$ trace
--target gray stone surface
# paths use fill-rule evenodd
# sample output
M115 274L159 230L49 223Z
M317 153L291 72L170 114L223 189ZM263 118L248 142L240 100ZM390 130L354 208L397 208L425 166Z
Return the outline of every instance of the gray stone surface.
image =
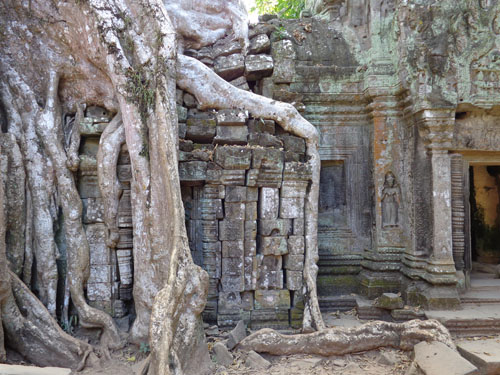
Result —
M226 345L229 350L231 350L235 348L237 344L239 344L246 336L246 327L244 321L240 320L237 324L235 328L228 333Z
M247 366L255 370L263 370L268 369L271 365L272 364L254 351L250 351L247 356L247 358L245 362L246 366Z
M477 340L463 340L458 342L457 345L458 350L464 358L471 362L481 370L481 374L488 375L495 375L500 374L500 340L497 338L477 338Z
M248 81L254 81L271 75L273 71L274 66L272 57L264 54L258 55L250 55L246 56L245 61L245 69L244 73Z
M213 349L217 363L223 366L228 367L232 365L233 361L233 357L232 355L227 348L222 342L218 342L214 344Z
M374 306L388 310L401 309L404 307L404 302L402 298L399 294L391 293L384 293L376 299L374 303Z
M226 80L230 81L242 76L245 70L245 58L240 54L235 54L228 56L221 56L215 59L214 65L215 71L217 74Z
M265 53L269 51L271 46L270 40L267 34L259 34L252 38L250 41L249 53L252 54L258 54Z
M248 129L245 125L241 126L217 126L216 135L214 142L218 144L239 145L243 145L247 143Z
M73 371L69 368L51 367L42 367L28 366L18 365L0 364L0 374L5 375L68 375Z
M459 353L440 342L433 342L429 343L425 342L421 342L414 347L414 354L415 362L425 375L441 375L445 374L450 375L468 375L477 374L477 367L462 357L461 357Z
M279 194L279 190L274 188L264 188L266 187L260 189L259 210L259 218L263 220L270 220L277 219L278 217L280 205Z
M217 121L217 125L230 126L244 126L248 117L248 112L246 111L231 109L224 109L218 111L216 117Z

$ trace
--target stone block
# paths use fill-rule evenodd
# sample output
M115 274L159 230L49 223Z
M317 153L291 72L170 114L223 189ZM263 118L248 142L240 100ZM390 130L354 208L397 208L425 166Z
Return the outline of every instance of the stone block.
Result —
M82 136L94 136L102 134L102 133L107 125L107 123L103 122L94 122L94 120L89 118L84 118L79 124L79 131Z
M181 182L190 184L193 183L200 183L204 182L206 178L207 162L201 161L192 161L188 162L179 162L179 177Z
M245 185L246 171L243 169L232 170L224 169L226 170L216 169L207 169L207 177L206 182L210 184L232 185L230 186L237 185L241 186Z
M217 242L218 240L218 235L219 233L218 228L219 228L217 220L202 220L201 223L202 232L201 233L203 242Z
M279 213L280 218L285 218L289 219L300 218L304 217L304 198L281 198L280 208Z
M257 148L253 150L252 159L252 168L256 169L273 170L279 170L281 174L283 167L283 152L279 150L271 148Z
M254 305L253 300L254 300L252 291L246 291L241 294L242 306L243 310L248 311L250 311L254 309Z
M391 293L384 293L376 299L373 306L387 310L402 309L404 306L404 302L402 298L399 294Z
M262 273L280 271L282 267L282 257L280 256L258 254L256 257L258 266L259 272L264 272Z
M181 123L185 123L187 119L187 112L188 114L187 108L183 107L184 106L177 105L176 108L177 108L178 122Z
M229 82L232 84L232 85L242 90L249 91L250 89L247 82L246 78L243 76L241 76Z
M214 140L214 142L218 144L235 145L243 145L247 144L248 130L246 126L217 126L217 134Z
M292 59L293 61L296 57L296 55L295 50L291 41L289 40L281 40L272 43L272 55L275 60Z
M273 82L276 84L293 83L296 77L295 66L295 61L292 59L286 59L278 60L274 59L274 63L275 61L272 77Z
M133 223L132 222L131 194L130 190L124 190L121 197L119 202L118 213L118 226L121 228L132 228Z
M252 156L252 150L248 148L244 147L236 146L226 146L222 147L218 147L215 151L215 157L214 161L224 169L246 169L250 168L250 164Z
M257 266L257 261L255 256L245 256L244 261L244 282L245 290L254 290L256 287L257 275L258 271Z
M112 269L110 265L92 265L91 264L90 269L89 283L111 283L112 279Z
M258 55L250 55L246 56L245 61L245 69L244 74L248 81L255 81L260 79L271 75L273 71L274 66L272 57L264 54Z
M103 209L104 211L103 205L102 198L88 198L82 199L83 211L83 223L86 224L99 223L103 223Z
M222 342L216 342L213 346L213 351L215 355L215 359L218 364L222 366L228 367L232 365L233 361L233 357L232 355L227 348Z
M259 189L256 187L247 187L247 202L258 202Z
M279 210L279 190L275 188L260 188L259 211L259 218L263 220L273 220L278 218Z
M305 223L304 218L295 218L297 219L293 219L293 235L297 235L301 236L304 235L304 227Z
M214 64L214 69L216 73L224 79L228 81L234 80L236 78L243 75L245 68L245 59L243 55L239 54L233 54L228 56L220 56L215 59Z
M500 342L498 338L480 339L482 340L473 341L465 340L458 343L457 346L458 350L463 357L479 368L482 374L491 375L500 374Z
M267 133L271 135L274 135L275 131L275 122L272 120L256 119L252 119L248 121L248 128L250 133Z
M209 301L215 297L217 298L219 294L219 285L220 281L218 278L210 277L209 279L208 298ZM217 301L214 302L217 304Z
M216 123L215 119L211 118L198 118L192 117L187 119L186 124L186 138L195 142L200 143L211 143L216 133Z
M211 253L203 253L203 263L202 267L208 272L210 278L214 278L217 279L221 277L221 260L220 247L220 243L214 243L219 245L219 251ZM217 293L217 289L215 287L215 293Z
M259 34L250 40L249 54L257 54L269 52L271 45L269 37L265 34Z
M283 179L286 181L290 180L299 181L307 181L311 180L312 176L312 170L310 165L306 163L296 162L287 162L284 167L283 174Z
M218 307L219 313L226 313L237 312L242 308L242 304L241 297L239 292L225 292L223 291L219 293L218 302Z
M108 248L105 243L106 236L107 230L105 224L92 224L84 226L90 251L90 265L106 265L110 264L110 253Z
M240 320L237 324L235 328L228 333L226 345L229 350L231 350L237 346L246 336L246 327L244 321Z
M242 258L244 255L244 242L243 240L240 240L236 241L222 241L222 257L225 258Z
M291 228L291 220L287 219L276 219L272 220L258 220L258 233L262 236L286 236L290 234Z
M257 234L257 221L245 221L244 228L244 239L247 240L256 240Z
M222 199L209 199L203 198L199 200L200 218L204 220L210 220L221 219L225 216L222 208Z
M256 330L264 328L283 329L289 329L289 310L287 309L280 310L272 309L267 310L255 310L251 311L251 316L250 327L252 330Z
M207 184L203 186L202 197L208 199L224 199L225 197L225 189L224 185L215 185Z
M303 272L301 271L295 271L287 270L286 273L286 288L293 291L297 291L302 289L303 283Z
M259 252L264 255L283 255L288 253L287 241L286 237L282 236L275 236L271 237L263 236L259 236Z
M225 202L231 203L234 202L246 202L247 200L247 188L243 186L230 186L226 187L226 195Z
M212 58L215 59L220 56L227 56L241 52L241 45L239 41L237 40L232 41L224 40L219 40L221 41L217 41L213 47L212 54Z
M283 289L283 271L270 271L266 273L261 272L258 274L256 288L263 289Z
M283 259L284 263L284 267L286 270L295 271L302 271L304 266L304 254L296 255L286 254L288 255L284 255Z
M431 375L447 374L448 375L471 375L477 373L478 368L465 359L456 351L450 348L443 343L435 341L430 343L423 341L414 346L414 355L415 361L424 374Z
M256 290L254 293L254 305L256 310L269 309L275 309L282 310L290 308L290 294L288 290Z
M119 240L117 245L117 249L131 249L133 246L133 232L132 228L119 228Z
M289 236L287 240L288 247L288 251L290 255L303 255L305 252L305 241L303 235L292 235L294 236Z
M251 146L272 147L276 148L280 148L283 146L281 140L273 135L265 133L250 133L248 136L248 144Z
M254 370L265 370L271 367L271 363L254 351L250 351L247 355L247 357L245 363L246 366Z
M219 236L220 240L231 241L244 239L244 220L230 220L226 219L219 222L219 231L220 229Z
M304 139L296 136L288 135L281 135L280 138L283 142L284 147L285 151L288 151L299 154L304 154L306 150L305 141Z
M307 181L293 181L287 180L282 182L281 198L300 198L304 199L306 195L309 182Z
M111 283L92 283L88 282L87 285L87 298L91 301L109 301L112 296L111 289L112 291Z
M237 276L235 275L226 275L223 271L221 279L221 283L222 291L227 292L243 292L245 289L243 273L242 271L242 274ZM227 258L230 259L232 258Z
M281 188L282 170L268 170L250 169L247 174L246 179L246 185L250 187L262 187Z
M184 139L186 136L187 126L185 122L179 122L178 125L178 134L179 138Z
M223 256L222 261L222 276L243 276L244 270L243 247L242 243L240 248L233 249L235 254L240 251L241 256L232 258L227 258ZM224 253L224 243L228 241L222 241ZM226 253L230 251L227 246Z
M257 220L257 202L247 202L245 208L245 220L249 220L253 221Z
M246 257L255 256L256 254L256 241L254 240L245 240L244 243L244 256Z
M219 126L246 126L246 122L248 118L248 112L246 111L234 109L224 109L218 111L216 117L218 127Z
M245 203L237 202L232 203L230 202L226 202L224 203L225 211L225 218L231 220L245 220L246 212L245 207Z
M121 286L132 286L133 280L133 266L132 249L121 249L116 251L116 253Z
M98 180L97 175L83 175L78 178L78 191L81 198L101 198L100 190L98 184Z
M184 103L187 108L196 108L198 103L197 102L196 98L192 95L188 93L184 93L183 99Z

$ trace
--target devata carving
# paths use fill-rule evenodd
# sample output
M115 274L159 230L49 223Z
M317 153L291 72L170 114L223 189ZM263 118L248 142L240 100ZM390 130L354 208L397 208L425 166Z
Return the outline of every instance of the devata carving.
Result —
M400 190L395 177L392 172L388 172L385 177L384 187L382 191L382 224L384 228L395 228L399 226L399 219L398 214L400 203Z

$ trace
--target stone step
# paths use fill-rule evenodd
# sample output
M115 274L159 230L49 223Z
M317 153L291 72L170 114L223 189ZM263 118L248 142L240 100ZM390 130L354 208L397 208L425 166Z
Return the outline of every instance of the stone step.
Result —
M320 308L322 312L333 312L340 311L342 312L351 310L356 308L356 297L349 295L342 295L338 296L319 296L319 302Z
M0 364L0 374L3 375L68 375L71 373L71 369L66 368L52 367L42 367L28 366L16 365Z
M414 347L414 359L416 363L425 375L471 375L479 374L477 367L462 357L461 357L459 353L440 342L421 342Z
M496 334L500 333L500 304L491 303L489 304L463 304L461 310L451 311L426 311L425 316L429 319L436 319L446 326L451 333L456 335L463 336L486 335Z
M461 355L480 369L482 375L496 375L500 374L500 336L494 338L474 340L462 340L457 343L457 347Z

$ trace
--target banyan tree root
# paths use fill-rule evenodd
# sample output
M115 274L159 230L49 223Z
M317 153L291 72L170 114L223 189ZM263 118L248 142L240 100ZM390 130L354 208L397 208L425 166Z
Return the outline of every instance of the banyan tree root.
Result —
M306 197L305 208L305 240L306 244L304 270L304 282L306 286L305 297L306 295L303 325L304 331L319 330L325 328L319 307L316 289L317 263L318 259L317 240L317 220L319 189L320 165L320 158L317 148L319 136L315 127L302 117L294 107L290 104L279 102L235 87L221 78L199 61L190 57L179 55L177 59L177 82L178 86L194 95L200 104L202 108L215 108L220 109L231 108L248 110L255 117L275 120L283 129L303 138L307 146L308 162L312 170L312 183Z
M97 156L97 169L99 186L103 200L104 212L104 221L107 227L108 231L106 243L108 247L115 248L119 240L119 233L117 220L118 212L119 200L122 193L117 175L117 163L120 152L121 146L125 141L125 135L122 123L121 115L117 114L113 119L106 127L101 136Z
M89 306L86 302L83 289L89 276L89 247L82 223L82 203L77 191L72 173L67 167L67 158L62 145L53 135L62 132L60 110L58 99L59 75L56 70L50 70L45 107L39 116L37 122L37 131L50 157L54 167L62 210L65 218L64 227L66 237L68 256L68 275L69 287L72 300L79 313L81 324L86 327L95 327L102 328L101 344L106 353L108 348L118 348L123 344L118 331L111 317L107 313Z
M329 328L309 334L283 335L271 329L262 329L245 338L237 347L242 350L247 351L253 350L257 352L279 355L305 354L326 356L341 355L377 349L381 347L390 347L407 351L412 350L415 345L422 341L434 341L441 342L454 349L454 345L449 331L437 320L413 320L403 323L392 323L380 321L369 322L359 327L351 328Z

